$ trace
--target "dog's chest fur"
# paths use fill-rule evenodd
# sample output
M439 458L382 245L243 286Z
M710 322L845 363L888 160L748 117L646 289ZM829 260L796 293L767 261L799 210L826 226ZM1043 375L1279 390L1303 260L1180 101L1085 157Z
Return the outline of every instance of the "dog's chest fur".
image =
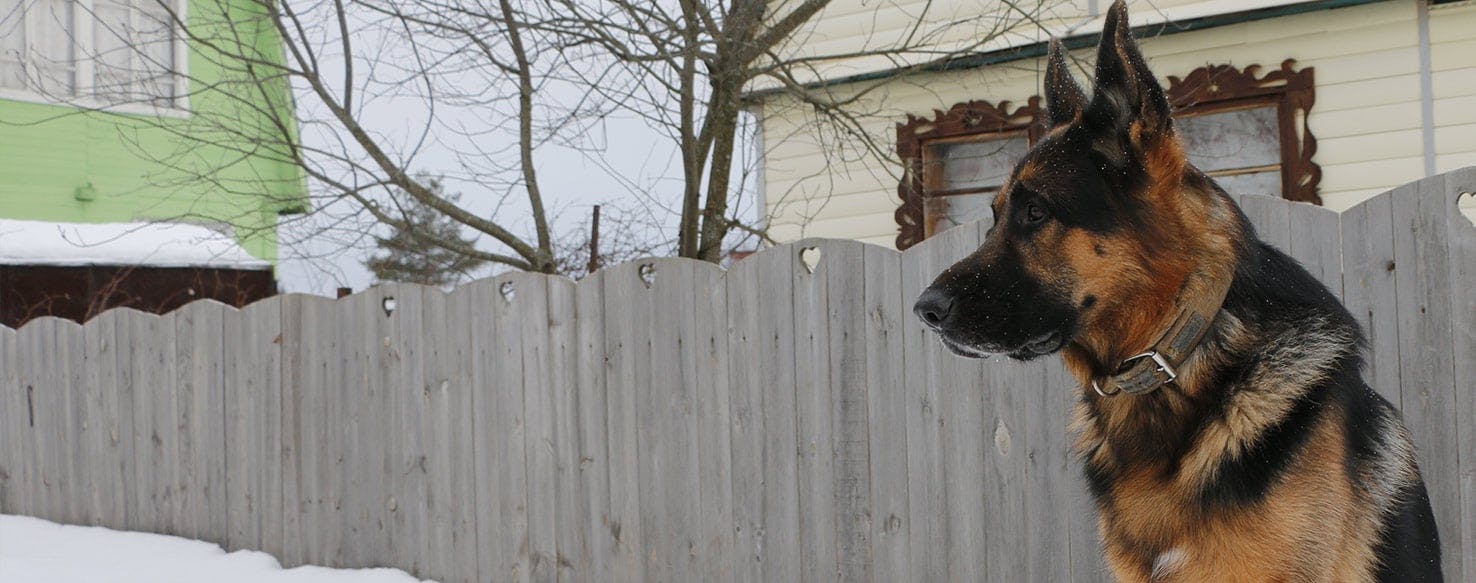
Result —
M1183 368L1182 382L1143 396L1084 397L1077 406L1078 448L1098 503L1101 533L1109 560L1118 574L1135 573L1141 581L1217 580L1232 572L1252 580L1317 580L1337 572L1343 580L1357 580L1369 571L1370 555L1348 550L1369 548L1377 526L1366 515L1350 511L1364 494L1350 482L1344 437L1344 413L1328 387L1356 352L1356 333L1334 320L1309 314L1293 322L1266 326L1246 323L1229 309L1217 319L1217 330Z

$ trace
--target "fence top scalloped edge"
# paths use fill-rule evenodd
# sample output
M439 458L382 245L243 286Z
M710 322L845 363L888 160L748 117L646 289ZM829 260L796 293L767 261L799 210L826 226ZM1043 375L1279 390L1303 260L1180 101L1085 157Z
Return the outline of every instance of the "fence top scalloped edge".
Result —
M197 300L165 313L155 314L128 307L110 308L81 324L69 319L47 316L31 319L16 330L0 324L0 334L18 334L33 326L53 326L82 328L107 319L128 318L175 318L203 310L243 313L261 310L270 304L297 301L325 304L377 300L381 305L410 289L425 293L434 292L448 298L488 287L513 302L519 282L539 278L549 284L570 287L602 285L605 280L621 277L635 277L646 281L646 288L656 285L662 272L690 270L717 279L725 279L728 272L740 273L757 269L759 265L788 263L797 274L813 274L823 266L825 256L847 253L882 254L900 258L922 257L981 234L993 221L985 217L953 228L903 251L850 239L804 238L761 250L726 269L711 263L691 259L667 257L637 259L602 269L578 281L559 275L512 271L456 285L450 292L437 287L410 283L392 283L378 284L341 298L301 293L279 294L236 308L212 299ZM1449 198L1446 212L1465 219L1459 207L1461 196L1476 196L1476 166L1468 166L1408 183L1373 196L1341 212L1305 203L1267 197L1254 197L1268 205L1289 209L1298 206L1341 218L1413 190L1436 203L1421 208L1439 208L1441 199ZM810 249L818 249L820 253L812 266L805 256ZM1457 225L1464 224L1476 234L1476 224L1464 221L1450 221Z

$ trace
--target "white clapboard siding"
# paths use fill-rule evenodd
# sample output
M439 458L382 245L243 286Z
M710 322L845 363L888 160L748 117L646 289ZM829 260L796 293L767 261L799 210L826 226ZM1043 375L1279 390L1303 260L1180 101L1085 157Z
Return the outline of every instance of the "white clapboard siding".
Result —
M1057 358L1027 363L956 358L912 320L911 303L939 271L976 249L990 225L978 221L940 234L903 253L850 240L808 239L762 251L728 269L681 259L649 259L607 268L582 281L518 272L466 284L451 292L415 285L384 285L338 300L298 295L273 297L240 310L202 301L161 316L119 308L81 325L51 317L0 330L0 511L73 523L177 534L272 552L288 565L393 566L439 581L850 580L1106 581L1091 499L1069 448L1068 412L1082 390ZM1264 240L1291 255L1342 300L1368 334L1367 381L1404 411L1440 527L1447 578L1476 579L1476 228L1457 210L1460 195L1476 191L1476 168L1465 168L1379 194L1344 212L1254 195L1235 197Z
M1327 208L1345 210L1376 194L1425 175L1418 12L1414 0L1403 0L1324 10L1140 39L1140 46L1162 82L1208 64L1259 65L1267 72L1288 58L1315 71L1315 99L1306 122L1317 142L1313 161L1323 169L1319 193ZM890 242L896 235L897 188L902 165L867 153L857 140L838 139L810 105L783 94L765 96L758 114L763 146L763 188L773 232L782 242L807 237L831 237ZM853 121L877 139L880 150L891 151L896 127L910 116L929 117L956 104L974 100L1020 104L1040 93L1044 59L1029 58L974 69L917 73L870 90L849 109ZM1430 7L1434 151L1438 171L1452 170L1476 161L1476 40L1476 4L1455 4ZM835 27L827 20L820 25L834 44L861 35L857 27ZM1134 8L1135 21L1149 22L1162 3ZM1078 63L1089 67L1095 54L1091 48L1072 52ZM833 4L828 10L856 11L853 2ZM1078 80L1089 83L1089 70L1078 70ZM848 85L833 88L844 95Z

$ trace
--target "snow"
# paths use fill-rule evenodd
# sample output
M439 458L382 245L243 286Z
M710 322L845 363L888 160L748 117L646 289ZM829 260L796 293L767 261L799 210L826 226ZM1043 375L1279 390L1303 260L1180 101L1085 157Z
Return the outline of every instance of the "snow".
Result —
M311 565L282 570L276 559L265 553L254 551L225 552L216 544L171 536L110 530L105 528L63 525L31 517L0 514L0 581L7 583L417 583L416 579L402 571L391 569L331 569Z
M257 270L270 269L271 263L251 256L229 236L202 225L164 222L98 223L70 223L0 219L0 265L42 265L65 266L96 265L123 265L157 267L198 267Z

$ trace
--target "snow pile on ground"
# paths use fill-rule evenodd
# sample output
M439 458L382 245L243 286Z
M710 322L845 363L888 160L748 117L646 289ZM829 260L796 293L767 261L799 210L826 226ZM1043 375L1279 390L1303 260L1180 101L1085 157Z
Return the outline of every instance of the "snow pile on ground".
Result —
M225 552L216 544L170 536L59 524L26 516L0 515L0 581L7 583L335 583L419 583L416 579L402 571L391 569L348 570L306 566L283 570L275 558L262 552L250 551Z

